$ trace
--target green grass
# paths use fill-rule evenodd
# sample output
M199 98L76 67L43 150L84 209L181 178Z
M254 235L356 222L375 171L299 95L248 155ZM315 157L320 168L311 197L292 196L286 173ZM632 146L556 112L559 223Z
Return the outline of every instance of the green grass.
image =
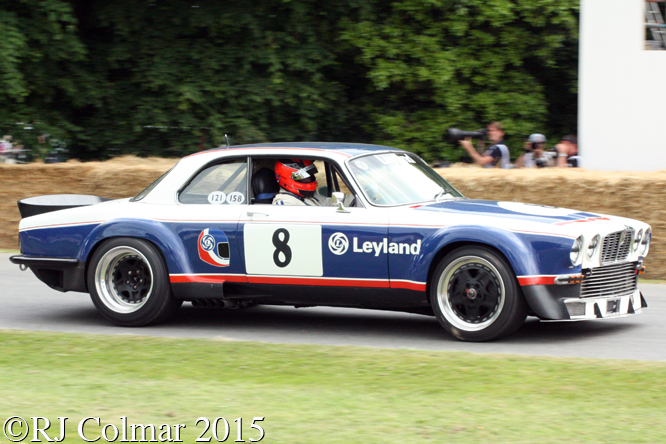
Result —
M243 440L259 436L249 425L253 417L264 416L265 442L302 443L401 443L418 442L559 443L584 442L653 443L666 441L666 363L518 357L513 356L344 347L269 344L198 339L172 339L131 336L101 336L5 331L0 332L0 424L11 416L44 416L56 423L56 416L68 416L66 442L84 442L77 436L77 423L87 416L101 417L102 423L120 424L120 416L127 416L129 424L185 424L183 442L192 442L204 429L194 424L198 417L225 417L232 425L231 443L236 439L234 419L243 417ZM89 439L99 435L100 428L91 423L85 428ZM52 429L52 437L59 435L57 429ZM0 434L1 443L9 442Z
M19 250L5 249L0 249L0 253L7 253L18 254L20 253Z

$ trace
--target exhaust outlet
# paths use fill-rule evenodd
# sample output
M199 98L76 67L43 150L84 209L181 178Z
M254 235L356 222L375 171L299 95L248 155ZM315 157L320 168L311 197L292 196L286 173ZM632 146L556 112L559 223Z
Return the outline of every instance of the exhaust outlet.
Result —
M223 300L211 299L205 299L193 299L191 302L193 307L198 308L223 308L227 307L227 303Z

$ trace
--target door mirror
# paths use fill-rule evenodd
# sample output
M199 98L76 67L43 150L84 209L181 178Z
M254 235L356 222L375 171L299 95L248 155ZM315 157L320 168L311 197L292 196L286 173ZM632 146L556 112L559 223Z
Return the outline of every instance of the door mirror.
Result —
M340 192L333 192L332 195L332 204L337 207L337 208L336 212L347 213L351 212L350 211L344 207L344 200L345 196L344 193Z

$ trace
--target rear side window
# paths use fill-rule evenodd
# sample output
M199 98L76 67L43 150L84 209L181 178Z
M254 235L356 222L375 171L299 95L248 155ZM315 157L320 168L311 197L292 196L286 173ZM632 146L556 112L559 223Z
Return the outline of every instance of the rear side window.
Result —
M138 201L139 201L145 197L173 170L173 167L157 179L150 185L134 197L129 200L133 202Z
M201 171L183 190L179 196L179 201L184 204L236 205L246 203L247 199L247 163L245 159L226 162L210 166Z

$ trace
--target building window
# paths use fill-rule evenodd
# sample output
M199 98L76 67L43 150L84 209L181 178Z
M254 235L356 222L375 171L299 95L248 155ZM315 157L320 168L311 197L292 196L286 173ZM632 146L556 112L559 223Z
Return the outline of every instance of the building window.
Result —
M646 49L651 50L666 50L666 25L664 21L666 0L646 0Z

